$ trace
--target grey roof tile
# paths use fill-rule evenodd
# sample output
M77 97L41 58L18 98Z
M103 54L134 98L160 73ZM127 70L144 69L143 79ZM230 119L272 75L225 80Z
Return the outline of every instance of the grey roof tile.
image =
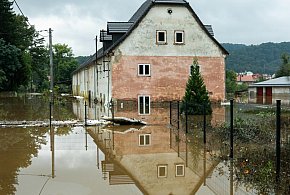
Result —
M108 35L107 31L103 30L101 30L100 33L100 40L101 42L106 41L111 41L113 37L111 36L113 35Z
M108 22L107 25L107 30L108 34L117 33L125 33L129 30L133 23L134 22Z
M213 25L204 25L204 26L208 32L209 32L211 36L214 36L214 32L212 26Z
M265 81L256 83L249 85L249 87L258 87L275 86L290 86L290 76L283 76L285 77L281 77Z

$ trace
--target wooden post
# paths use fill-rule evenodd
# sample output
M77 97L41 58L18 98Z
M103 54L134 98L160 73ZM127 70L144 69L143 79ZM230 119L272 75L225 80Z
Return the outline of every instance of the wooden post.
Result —
M204 144L206 144L206 106L204 102L203 107L203 132Z
M233 159L233 130L234 132L233 125L233 99L231 99L230 102L230 158Z
M276 103L277 108L276 111L276 177L277 187L279 186L280 180L281 161L281 100L277 100Z

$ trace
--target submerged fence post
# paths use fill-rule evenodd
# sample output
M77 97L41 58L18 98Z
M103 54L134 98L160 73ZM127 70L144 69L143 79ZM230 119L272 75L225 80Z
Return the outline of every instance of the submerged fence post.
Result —
M186 101L184 102L185 104L185 115L186 119L185 117L186 122L185 120L186 133L188 133L188 106Z
M85 122L85 126L87 126L87 104L85 100L85 111L84 109L85 113L85 118L84 116Z
M170 114L169 112L170 116L170 125L172 125L172 101L168 102L171 104L169 104L170 110Z
M277 105L276 112L276 177L277 187L280 181L280 177L281 161L281 100L276 100L276 107Z
M203 107L203 132L204 144L206 144L206 105L204 102Z
M52 102L49 103L50 115L50 130L52 126Z
M233 99L231 99L230 102L230 158L233 159Z
M177 101L177 127L179 130L180 123L179 125L180 122L179 120L180 118L179 114L180 116L179 106L179 101Z
M111 106L112 118L114 122L115 112L114 114L115 111L114 106L114 102L112 98L111 101ZM114 151L115 146L114 137L114 131L112 131L112 136L113 142L112 147ZM114 127L114 123L113 121L113 125ZM118 103L117 104L118 106Z

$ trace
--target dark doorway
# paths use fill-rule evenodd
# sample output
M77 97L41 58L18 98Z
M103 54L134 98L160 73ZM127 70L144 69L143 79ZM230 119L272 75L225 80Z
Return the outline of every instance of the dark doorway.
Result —
M264 103L268 104L272 104L272 87L266 87L266 102Z
M259 104L263 104L263 87L257 87L257 103Z

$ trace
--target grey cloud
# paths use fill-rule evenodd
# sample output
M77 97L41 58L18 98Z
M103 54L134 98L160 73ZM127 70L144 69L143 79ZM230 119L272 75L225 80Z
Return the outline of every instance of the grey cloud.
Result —
M227 42L238 43L255 44L263 42L275 42L290 41L290 30L287 25L290 14L289 10L290 6L288 0L277 0L273 1L265 0L200 0L188 0L191 5L204 24L212 24L216 37L219 42ZM17 1L23 12L31 21L37 21L36 26L47 27L40 23L38 19L43 19L43 22L53 26L53 22L63 22L60 24L56 25L55 34L55 39L61 42L62 39L71 46L77 55L89 55L94 51L92 41L99 30L106 27L106 21L127 21L145 0L55 0L51 1L47 0L17 0ZM69 10L70 6L76 9ZM77 33L72 33L72 31L77 31Z

